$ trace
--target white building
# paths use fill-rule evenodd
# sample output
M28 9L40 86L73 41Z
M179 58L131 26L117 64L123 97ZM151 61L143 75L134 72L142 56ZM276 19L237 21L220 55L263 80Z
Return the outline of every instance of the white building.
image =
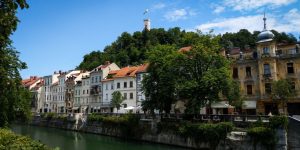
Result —
M54 73L53 75L44 76L43 78L44 84L41 90L41 101L43 104L42 110L39 112L44 112L44 113L48 112L52 112L52 109L51 109L53 106L54 105L52 100L51 85L59 80L58 79L59 74L55 72Z
M53 112L58 113L57 100L58 102L58 81L56 81L56 82L52 84L50 88L51 88L52 101L51 108Z
M43 79L35 76L32 76L28 79L26 79L22 80L22 85L30 91L31 95L31 112L33 113L37 113L42 109L43 103L41 101L41 91L43 84Z
M148 64L144 64L140 66L139 66L138 70L136 72L136 93L137 107L141 108L142 101L146 100L145 94L142 88L143 84L142 82L144 78L147 73Z
M75 80L74 95L73 112L76 113L88 113L89 104L90 94L90 79L89 72L85 72L78 75Z
M125 113L131 111L135 112L137 107L136 94L136 71L137 71L139 67L127 67L123 68L119 69L121 70L110 71L109 74L107 78L103 80L103 88L102 86L103 92L103 100L102 105L106 104L108 107L106 110L103 106L101 108L103 112L107 112L111 111L115 113L117 112L116 108L115 107L112 111L111 107L112 93L115 91L119 91L122 95L124 99L124 100L121 104L121 109L117 111L120 113Z
M120 69L115 63L111 63L107 62L103 65L101 65L97 67L90 72L90 93L89 106L90 106L89 110L90 113L95 112L100 112L101 103L103 98L102 88L102 84L101 80L105 79L110 71L114 70L118 70Z

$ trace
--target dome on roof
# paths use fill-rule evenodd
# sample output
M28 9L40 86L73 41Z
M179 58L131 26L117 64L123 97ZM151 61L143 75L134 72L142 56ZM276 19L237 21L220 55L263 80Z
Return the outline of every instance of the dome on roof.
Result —
M259 34L258 35L258 39L257 37L258 41L271 40L273 39L275 35L270 31L268 30L264 30Z

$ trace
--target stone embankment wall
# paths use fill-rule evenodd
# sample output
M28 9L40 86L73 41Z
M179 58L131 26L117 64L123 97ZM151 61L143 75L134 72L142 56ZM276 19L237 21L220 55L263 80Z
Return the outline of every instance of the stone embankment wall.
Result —
M116 127L108 126L98 122L86 123L72 121L68 121L59 119L44 119L37 117L32 120L31 125L48 127L59 128L67 130L71 130L80 132L84 132L98 134L123 138L138 140L171 145L184 147L198 149L209 149L209 143L200 142L194 142L197 140L189 138L185 138L181 136L174 133L168 132L163 132L157 133L157 122L149 120L140 120L140 124L148 132L138 133L134 136L122 134L121 127ZM267 148L258 144L255 149L251 140L245 133L239 132L233 132L229 135L228 135L226 140L220 142L216 149L217 150L264 150ZM286 134L285 130L278 130L277 134L279 142L276 147L276 150L286 150L287 148L286 138Z

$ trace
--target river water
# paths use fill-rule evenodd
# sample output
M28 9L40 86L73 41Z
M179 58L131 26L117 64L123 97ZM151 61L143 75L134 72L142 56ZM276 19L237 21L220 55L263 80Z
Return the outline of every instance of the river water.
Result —
M93 134L87 133L83 133L52 128L40 127L35 126L17 125L13 125L11 128L15 133L28 136L36 140L38 140L52 148L58 147L62 150L184 150L186 149L177 147L151 143L143 142L128 140L112 137Z

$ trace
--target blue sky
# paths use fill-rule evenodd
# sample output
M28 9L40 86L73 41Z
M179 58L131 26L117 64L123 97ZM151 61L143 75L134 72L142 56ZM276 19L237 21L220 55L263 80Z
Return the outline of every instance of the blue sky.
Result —
M20 71L23 79L33 75L43 76L51 74L55 71L60 70L67 70L74 69L82 60L84 55L94 50L101 50L115 40L124 31L131 33L143 30L143 19L148 16L151 20L151 28L164 28L179 27L184 30L193 31L197 29L207 32L212 29L216 33L235 32L240 29L245 28L251 31L258 30L262 30L263 26L262 20L264 11L266 11L267 19L267 28L289 33L293 33L298 38L300 31L300 0L168 0L164 1L152 0L84 0L45 0L41 1L33 0L28 0L30 8L26 10L19 11L18 15L21 22L17 30L12 36L16 49L21 52L19 57L28 64L28 69ZM147 8L149 11L147 15L142 14Z

